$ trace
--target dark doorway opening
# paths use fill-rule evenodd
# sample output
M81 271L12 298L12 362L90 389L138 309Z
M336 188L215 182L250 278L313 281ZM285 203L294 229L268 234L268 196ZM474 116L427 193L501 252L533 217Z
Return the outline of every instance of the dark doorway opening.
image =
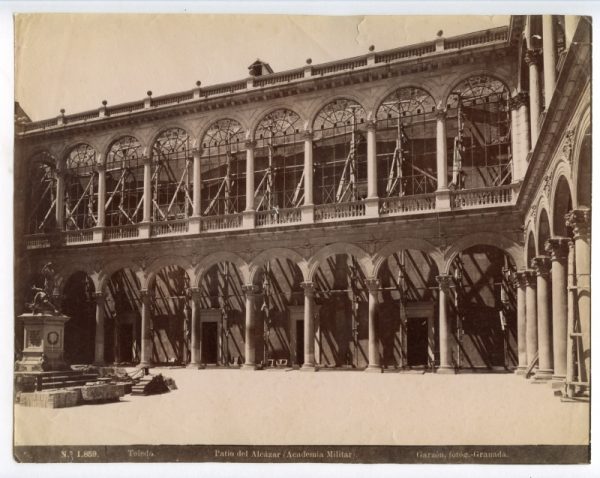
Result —
M133 328L132 324L121 324L119 330L119 357L121 362L132 362L133 358L132 348L133 340Z
M428 358L428 342L427 319L426 317L417 318L415 317L409 317L407 321L407 364L409 367L418 366L427 366Z
M299 366L303 365L304 361L304 320L296 320L296 361Z
M202 322L202 348L201 359L203 364L217 364L218 360L218 331L217 322Z

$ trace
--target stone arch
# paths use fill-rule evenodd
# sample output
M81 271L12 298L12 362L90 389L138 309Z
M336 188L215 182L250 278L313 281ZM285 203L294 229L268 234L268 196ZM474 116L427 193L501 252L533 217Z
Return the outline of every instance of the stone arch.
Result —
M333 243L322 248L312 256L308 263L308 280L312 281L317 270L323 261L329 257L336 254L347 254L355 257L359 263L366 277L373 277L373 265L370 257L368 253L358 246L350 243Z
M550 197L551 211L550 221L552 235L564 237L567 236L567 230L565 222L565 214L572 208L573 200L573 189L568 177L565 173L567 168L564 162L561 162L555 174Z
M220 121L227 120L234 121L238 123L241 127L246 139L249 131L249 126L247 120L240 115L234 112L228 112L227 114L221 117L215 118L209 118L203 125L199 131L197 142L198 147L202 149L202 143L206 135L210 129L213 125Z
M244 284L251 284L250 277L250 266L238 255L232 252L217 252L204 257L194 268L194 279L191 283L195 287L200 287L204 276L211 267L222 262L229 262L235 265L238 269L241 275Z
M116 272L122 269L129 269L134 272L141 284L143 283L147 283L144 272L138 264L126 258L122 258L120 259L116 259L109 262L102 266L102 270L99 272L98 279L98 292L106 292L106 287L112 275Z
M373 114L376 116L385 99L396 91L404 89L416 89L422 91L431 97L436 105L438 104L439 98L437 98L431 93L432 89L432 85L423 86L412 83L409 83L404 85L396 85L392 87L385 90L384 94L377 97L376 101L373 108Z
M309 108L309 112L307 116L308 120L308 126L307 130L314 131L314 124L318 115L324 107L325 108L329 104L339 100L348 100L353 101L359 104L365 111L368 118L371 112L367 111L363 105L364 99L352 94L341 94L319 100L313 106Z
M253 115L248 131L250 139L256 140L256 130L263 119L270 114L280 110L288 110L295 114L299 117L299 125L305 126L307 119L305 112L303 112L292 103L285 103L278 103L277 105L273 105L266 109L258 112ZM297 134L302 134L304 129L300 128Z
M536 247L538 255L545 255L545 243L551 236L551 230L548 211L547 208L542 208L538 212L538 220L536 228L537 232L537 236Z
M463 236L453 243L453 245L447 249L444 255L445 262L444 266L441 270L446 274L449 273L451 265L460 252L472 246L481 245L493 246L501 249L509 255L518 269L523 267L523 247L512 239L502 234L487 232L480 232Z
M531 228L527 235L527 241L524 250L525 269L531 267L531 261L536 255L536 241L534 232Z
M123 138L132 137L137 140L141 147L143 152L146 146L140 139L136 131L131 129L126 130L128 131L120 131L110 136L107 140L102 142L101 147L103 148L99 151L102 151L101 164L106 164L107 157L110 150L114 143Z
M183 269L188 275L190 279L190 283L194 283L195 276L195 272L191 263L186 257L174 255L166 255L158 258L153 261L145 271L144 278L140 282L140 286L141 290L150 289L154 284L157 274L162 268L170 266L177 266Z
M60 154L58 158L58 164L62 165L66 165L66 160L71 151L76 147L81 144L85 144L91 147L95 151L96 159L96 165L102 160L102 151L103 151L95 138L83 137L77 137L72 139L69 143L65 145Z
M462 83L472 77L483 75L502 83L509 93L514 90L514 85L510 76L496 70L492 71L489 69L477 69L479 70L469 71L468 74L462 75L442 92L440 98L444 101L441 106L445 109L449 102L452 92Z
M150 157L152 156L152 149L157 140L163 132L172 129L181 129L187 133L190 143L190 147L192 148L197 145L199 140L194 136L193 132L189 126L182 123L178 121L171 121L171 122L162 124L153 130L152 134L150 136L150 140L148 143L148 150L145 154Z
M441 251L431 243L422 239L405 237L397 239L387 244L374 254L372 259L373 267L373 276L377 277L382 266L390 255L400 250L416 250L424 252L431 256L439 271L443 270L444 266L444 257Z
M303 280L307 282L309 274L308 262L297 252L293 250L285 248L272 248L264 251L257 255L249 264L249 274L248 279L250 284L254 282L255 277L261 266L267 263L272 258L283 258L292 261L300 270L302 272Z
M92 266L83 262L78 261L74 262L69 262L56 270L55 274L56 280L55 287L58 293L62 296L64 295L64 288L69 278L74 274L81 271L90 277L94 284L96 291L100 291L99 284L99 276L98 272L94 270Z

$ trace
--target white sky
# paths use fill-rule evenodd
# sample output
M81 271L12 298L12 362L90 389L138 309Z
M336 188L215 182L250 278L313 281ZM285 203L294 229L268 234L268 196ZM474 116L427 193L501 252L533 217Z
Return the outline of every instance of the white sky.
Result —
M56 116L63 107L68 114L99 107L105 98L109 105L141 99L152 89L154 96L191 89L199 79L203 86L242 79L248 76L247 67L258 57L269 63L276 72L302 66L307 58L312 58L314 64L365 54L371 44L378 51L434 39L438 30L442 29L446 37L508 24L509 16L359 16L349 17L253 15L239 16L212 15L74 14L35 14L16 16L15 67L15 98L34 121Z

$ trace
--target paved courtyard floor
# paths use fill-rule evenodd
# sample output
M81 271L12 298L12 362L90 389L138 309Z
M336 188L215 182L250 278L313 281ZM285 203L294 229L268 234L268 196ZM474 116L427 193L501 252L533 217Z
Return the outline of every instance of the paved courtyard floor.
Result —
M151 373L161 373L174 379L178 389L162 395L148 396L124 396L120 402L61 409L38 409L15 405L15 445L200 444L354 445L359 444L383 445L522 444L588 444L589 403L561 403L548 384L533 384L514 374L471 374L449 375L421 374L375 374L359 372L323 371L316 373L296 371L197 370L178 368L154 368Z

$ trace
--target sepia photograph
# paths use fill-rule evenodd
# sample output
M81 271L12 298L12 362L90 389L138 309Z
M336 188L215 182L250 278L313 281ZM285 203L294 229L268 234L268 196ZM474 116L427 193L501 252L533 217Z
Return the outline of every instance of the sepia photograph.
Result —
M13 246L13 315L4 318L13 326L12 457L18 463L110 463L549 464L590 464L592 120L592 15L557 14L431 15L419 15L195 13L15 13L14 18L14 63Z

